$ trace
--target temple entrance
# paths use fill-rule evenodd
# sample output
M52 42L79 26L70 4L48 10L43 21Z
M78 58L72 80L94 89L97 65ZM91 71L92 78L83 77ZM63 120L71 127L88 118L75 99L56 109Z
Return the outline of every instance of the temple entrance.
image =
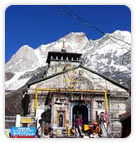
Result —
M79 103L77 106L76 104L73 108L73 112L72 121L74 127L75 123L75 120L77 116L80 116L82 118L83 122L83 124L88 124L88 107L87 109L86 105L81 104L81 106Z

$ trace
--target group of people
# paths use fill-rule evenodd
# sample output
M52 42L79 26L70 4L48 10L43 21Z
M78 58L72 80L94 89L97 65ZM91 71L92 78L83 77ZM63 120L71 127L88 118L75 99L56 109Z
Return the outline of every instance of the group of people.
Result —
M83 118L82 120L81 116L77 115L75 117L75 121L71 129L70 130L70 136L85 138L86 137L94 138L102 136L101 135L101 130L100 125L101 127L101 122L105 122L104 114L103 112L100 116L99 120L98 121L97 123L96 121L91 123L92 124L84 124L83 122ZM54 137L55 136L51 133L54 133L50 130L52 130L49 126L48 127L49 123L44 123L45 125L44 124L44 129L41 135L41 137L46 137L46 138L50 137Z
M80 116L76 116L75 119L75 127L74 125L71 129L71 134L75 136L83 138L84 137L91 137L91 138L95 137L99 137L100 135L100 127L98 123L97 122L93 122L89 127L89 125L85 125L87 126L87 128L85 131L84 128L83 121L81 117Z

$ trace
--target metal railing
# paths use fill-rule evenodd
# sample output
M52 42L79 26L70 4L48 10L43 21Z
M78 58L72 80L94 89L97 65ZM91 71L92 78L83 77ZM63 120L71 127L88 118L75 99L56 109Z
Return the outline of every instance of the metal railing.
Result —
M14 126L15 126L16 122L16 116L5 116L5 129L9 129Z

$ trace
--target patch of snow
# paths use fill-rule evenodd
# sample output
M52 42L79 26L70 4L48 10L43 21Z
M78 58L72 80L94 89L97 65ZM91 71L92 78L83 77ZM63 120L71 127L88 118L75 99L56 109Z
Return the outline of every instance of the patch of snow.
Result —
M26 84L26 83L30 78L19 79L20 76L24 74L24 72L19 72L15 73L16 74L12 77L14 78L12 78L6 82L5 87L6 90L16 90L20 88Z

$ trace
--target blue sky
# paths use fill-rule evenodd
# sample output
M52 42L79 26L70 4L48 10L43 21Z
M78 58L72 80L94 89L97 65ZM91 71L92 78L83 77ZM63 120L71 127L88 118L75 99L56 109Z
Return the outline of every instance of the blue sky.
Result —
M28 45L32 47L32 48L36 48L42 44L46 44L55 41L71 32L85 32L88 38L91 39L97 39L101 37L102 35L93 29L89 28L89 27L63 12L56 6L47 6L41 5L38 6L30 5L29 6L25 5L19 6L15 5L17 6L12 6L8 7L5 13L5 62L7 62L16 51L23 45ZM79 15L88 21L93 25L99 28L106 33L111 33L115 31L116 30L124 30L131 31L131 13L128 7L124 6L118 6L112 5L104 6L106 5L99 6L95 5L85 6L81 5L81 6L74 5L76 6L70 6L69 4L68 8L69 8L77 14Z

